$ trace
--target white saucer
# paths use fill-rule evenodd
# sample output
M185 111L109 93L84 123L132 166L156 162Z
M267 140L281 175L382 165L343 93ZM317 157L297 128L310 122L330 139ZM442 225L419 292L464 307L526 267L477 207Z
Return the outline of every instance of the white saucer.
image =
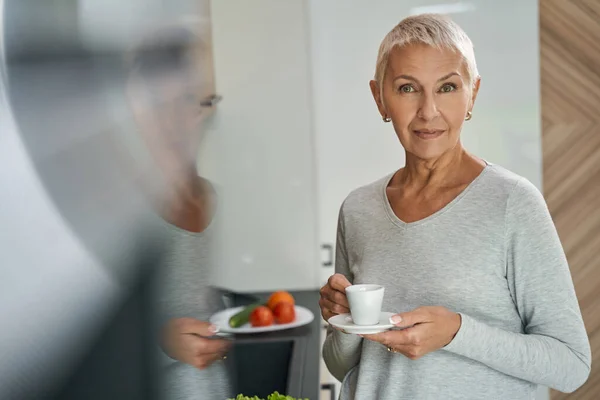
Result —
M347 333L354 334L374 334L384 332L396 326L391 324L389 320L391 316L395 315L395 313L387 312L381 312L380 314L379 323L375 325L355 325L349 313L339 315L332 317L328 320L328 323L337 328L342 330Z

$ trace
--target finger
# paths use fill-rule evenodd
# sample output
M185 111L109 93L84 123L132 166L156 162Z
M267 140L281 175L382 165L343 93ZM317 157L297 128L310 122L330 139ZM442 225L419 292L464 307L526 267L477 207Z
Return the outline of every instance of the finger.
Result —
M334 289L327 285L321 289L320 294L321 294L321 298L325 298L329 300L334 303L336 303L349 309L349 305L347 297L345 293Z
M322 316L324 321L328 323L329 323L329 320L337 315L329 310L324 310L326 309L322 310Z
M416 347L414 346L397 345L399 346L392 347L388 347L389 351L393 353L396 353L401 354L408 358L412 360L416 360L426 354Z
M337 273L330 277L328 282L329 286L335 290L339 291L343 293L345 292L346 287L351 286L351 284L347 278L344 275Z
M322 298L319 302L322 308L329 311L334 314L340 314L349 313L350 311L348 307L340 304L335 303L330 300L326 298Z
M397 314L390 318L390 323L391 323L399 327L410 327L421 323L432 322L431 313L425 308L418 308L414 310L409 312Z
M231 345L231 343L225 340L217 339L209 339L192 334L188 336L187 343L187 348L189 352L191 357L195 359L202 359L202 358L210 355L224 353L228 351Z
M197 339L203 342L197 347L198 354L222 354L228 351L231 346L231 342L225 340L215 339L209 339L199 338Z
M396 342L396 340L394 340L393 333L390 331L380 333L376 334L364 335L359 335L366 339L372 341L379 343L385 345L383 346L391 347L392 343L392 342Z
M399 346L408 345L412 345L412 335L406 329L401 331L388 331L376 334L368 335L360 335L365 339L380 343L387 347L395 348Z
M208 322L198 320L191 318L183 318L179 320L180 328L180 332L184 334L193 334L205 337L209 337L215 335L218 331L218 327Z
M203 345L200 351L198 351L195 357L195 361L194 365L198 368L202 369L207 367L216 361L223 360L225 356L231 348L232 342L227 340L213 339L200 339L203 341Z
M332 291L334 292L330 293L331 297L329 297L330 300L339 305L346 308L348 311L345 312L349 312L349 303L347 297L344 292L336 291Z
M205 354L201 356L196 358L193 364L198 369L202 370L207 368L215 362L223 359L224 355L224 353L214 353L210 354Z
M322 316L324 321L328 323L330 319L338 315L339 314L334 313L329 310L324 309L323 311L322 309Z

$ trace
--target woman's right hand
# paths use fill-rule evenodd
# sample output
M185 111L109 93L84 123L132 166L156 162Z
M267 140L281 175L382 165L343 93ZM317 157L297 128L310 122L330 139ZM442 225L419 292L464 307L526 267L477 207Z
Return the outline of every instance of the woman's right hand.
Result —
M321 310L322 316L326 322L332 317L339 314L350 313L349 304L345 292L346 287L351 286L351 284L345 276L339 273L331 276L326 285L321 288L320 293L321 297L319 303Z
M191 365L201 370L206 368L216 361L222 360L229 349L231 345L229 341L221 339L215 339L209 338L216 334L217 330L215 326L207 322L201 321L191 318L177 318L169 321L165 327L163 334L163 340L162 347L166 354L175 359L183 363Z

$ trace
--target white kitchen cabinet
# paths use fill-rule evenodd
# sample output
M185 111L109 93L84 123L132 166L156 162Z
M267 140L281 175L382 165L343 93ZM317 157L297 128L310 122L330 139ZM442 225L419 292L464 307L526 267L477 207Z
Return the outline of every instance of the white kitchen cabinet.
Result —
M319 242L317 236L317 215L314 146L312 124L308 34L306 20L306 2L302 0L216 0L211 3L215 70L217 92L224 97L213 118L212 127L206 138L207 145L200 157L201 168L217 183L220 195L218 218L220 231L219 262L214 281L217 286L237 292L256 292L282 289L291 290L316 290L319 286Z

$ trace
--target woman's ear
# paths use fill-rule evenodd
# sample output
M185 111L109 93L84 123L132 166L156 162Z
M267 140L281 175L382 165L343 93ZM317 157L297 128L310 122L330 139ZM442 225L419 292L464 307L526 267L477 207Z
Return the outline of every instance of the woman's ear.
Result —
M475 80L473 86L472 93L470 101L470 105L469 110L472 110L474 106L478 93L480 86L481 81L481 77L478 76Z
M369 83L372 94L382 118L384 118L389 117L385 109L381 95L382 95L382 92L377 82L373 80L372 79Z

